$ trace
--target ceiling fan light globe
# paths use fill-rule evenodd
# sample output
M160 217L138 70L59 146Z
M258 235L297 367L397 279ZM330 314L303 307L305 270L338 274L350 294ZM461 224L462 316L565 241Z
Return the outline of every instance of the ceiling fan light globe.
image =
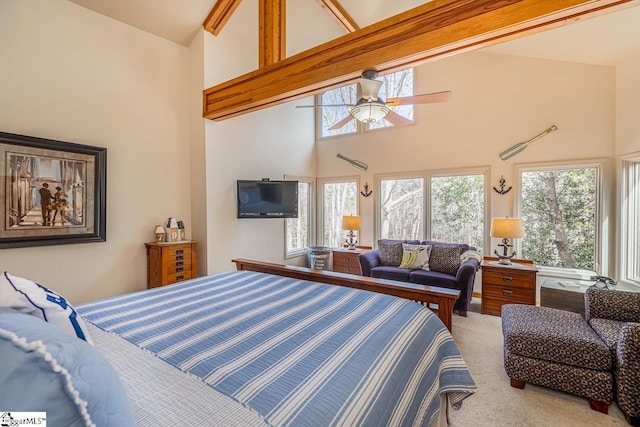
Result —
M370 102L367 101L363 102L358 102L350 111L351 115L356 119L361 122L366 123L374 123L384 118L389 112L389 108L385 104L378 102Z

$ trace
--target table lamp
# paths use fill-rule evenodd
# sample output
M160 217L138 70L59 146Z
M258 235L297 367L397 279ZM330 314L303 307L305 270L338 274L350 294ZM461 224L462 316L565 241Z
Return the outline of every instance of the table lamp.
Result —
M502 255L498 253L497 248L494 252L499 259L499 264L510 265L511 263L510 259L516 255L515 251L510 255L508 255L508 248L514 246L510 243L510 239L517 238L521 238L524 236L522 223L522 219L518 218L492 218L490 237L502 238L502 244L498 245L503 247L503 253Z
M349 231L346 242L349 250L356 250L357 239L356 241L355 236L354 230L360 230L360 216L343 216L342 221L342 229Z

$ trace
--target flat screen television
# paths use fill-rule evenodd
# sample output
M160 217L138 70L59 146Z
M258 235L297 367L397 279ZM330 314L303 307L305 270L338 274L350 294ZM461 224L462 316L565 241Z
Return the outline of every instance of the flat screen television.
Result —
M298 181L245 180L237 180L237 218L298 218Z

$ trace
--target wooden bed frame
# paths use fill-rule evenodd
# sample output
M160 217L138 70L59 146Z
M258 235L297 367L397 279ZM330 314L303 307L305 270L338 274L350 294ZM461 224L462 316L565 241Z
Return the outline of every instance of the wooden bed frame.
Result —
M256 261L245 259L232 259L238 270L246 270L271 274L298 279L331 284L359 289L401 297L421 303L435 312L450 332L452 328L452 315L453 307L460 294L459 290L401 282L397 281L360 276L324 270L317 270L296 266Z

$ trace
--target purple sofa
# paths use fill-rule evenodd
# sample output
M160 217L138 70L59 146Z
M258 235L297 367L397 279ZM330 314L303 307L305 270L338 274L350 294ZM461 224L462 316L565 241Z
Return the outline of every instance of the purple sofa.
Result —
M380 259L380 248L362 253L358 257L363 276L393 280L460 290L460 295L454 306L454 311L465 317L471 301L475 276L479 266L478 260L474 258L461 262L455 274L451 272L430 271L402 268L396 265L385 265ZM458 256L467 251L475 251L477 248L462 244L458 244L430 241L408 240L382 240L377 243L400 243L433 245L432 254L436 246L447 248L459 247Z

